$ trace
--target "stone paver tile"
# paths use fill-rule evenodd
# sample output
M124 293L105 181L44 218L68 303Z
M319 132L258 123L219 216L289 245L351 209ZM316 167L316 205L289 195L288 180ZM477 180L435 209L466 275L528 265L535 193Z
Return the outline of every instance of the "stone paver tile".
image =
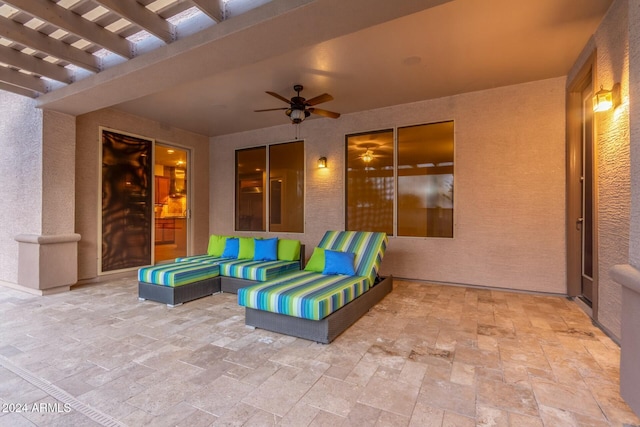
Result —
M443 420L442 427L475 427L476 423L474 418L464 416L453 412L445 411Z
M412 427L440 427L443 423L445 410L428 405L425 399L419 397L414 408L411 416L409 425Z
M533 391L539 404L545 406L559 409L565 411L579 413L595 419L603 419L603 414L599 406L588 389L560 384L540 379L534 379L532 382Z
M478 404L476 411L476 426L481 427L509 427L509 417L508 412L503 410L483 405Z
M221 376L215 380L208 386L185 397L185 402L199 409L220 417L233 408L240 400L254 389L253 385L246 384L226 376Z
M475 417L476 411L476 394L474 386L461 385L444 380L433 379L426 375L419 393L418 401L430 406L453 412L470 417Z
M312 385L310 384L300 383L293 380L283 380L274 375L256 388L250 385L252 392L246 393L246 397L242 398L242 402L256 407L282 417L286 415L304 395L308 392Z
M293 427L308 426L320 411L320 409L316 407L310 406L302 402L298 402L283 416L279 424L284 427Z
M346 418L341 425L345 427L352 426L366 426L375 425L382 411L376 408L358 403L351 409L351 410Z
M409 426L410 418L404 416L397 413L385 411L381 411L375 426L386 427L404 427Z
M393 381L374 376L367 385L358 399L358 402L371 406L409 418L411 415L420 389L419 387Z
M342 417L346 417L355 405L359 395L362 393L364 387L328 377L323 377L318 380L304 396L301 401L310 406L314 406L324 411L333 413Z
M515 412L527 415L538 416L538 410L536 397L529 387L525 385L515 384L509 384L499 381L495 381L482 379L478 381L477 391L478 395L477 398L478 404L501 409L511 412Z

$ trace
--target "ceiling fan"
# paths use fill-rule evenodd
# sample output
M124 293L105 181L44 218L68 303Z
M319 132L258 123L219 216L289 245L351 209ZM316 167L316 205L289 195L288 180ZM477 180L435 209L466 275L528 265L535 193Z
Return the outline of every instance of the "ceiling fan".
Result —
M286 114L291 120L293 124L299 124L312 113L322 116L332 118L336 118L341 117L339 113L334 112L314 107L315 105L333 100L333 97L327 93L322 94L308 100L300 96L300 92L304 89L302 85L295 85L293 88L298 94L290 99L290 100L274 92L266 91L266 93L287 103L289 107L255 110L255 112L260 112L282 110L286 110Z

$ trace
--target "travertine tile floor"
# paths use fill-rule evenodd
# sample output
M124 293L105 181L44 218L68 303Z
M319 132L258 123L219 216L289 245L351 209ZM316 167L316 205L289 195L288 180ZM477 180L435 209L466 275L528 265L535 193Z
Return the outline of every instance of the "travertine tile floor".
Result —
M3 411L0 416L1 426L70 426L117 425L142 426L277 425L296 426L619 426L640 424L619 395L619 347L593 325L575 303L563 298L435 285L396 280L394 292L328 346L244 326L243 309L237 306L235 295L221 294L194 301L172 309L158 303L137 301L137 287L134 279L124 279L104 284L81 287L65 294L37 297L0 287L0 395Z

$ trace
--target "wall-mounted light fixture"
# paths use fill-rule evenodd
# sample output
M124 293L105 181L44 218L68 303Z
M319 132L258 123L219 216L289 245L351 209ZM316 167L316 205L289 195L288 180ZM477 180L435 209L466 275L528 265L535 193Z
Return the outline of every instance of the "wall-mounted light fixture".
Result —
M327 166L327 158L325 157L320 157L318 160L317 164L318 168L326 168Z
M600 112L607 111L620 105L621 100L620 95L620 82L613 85L612 90L605 90L602 85L600 89L593 97L593 112Z

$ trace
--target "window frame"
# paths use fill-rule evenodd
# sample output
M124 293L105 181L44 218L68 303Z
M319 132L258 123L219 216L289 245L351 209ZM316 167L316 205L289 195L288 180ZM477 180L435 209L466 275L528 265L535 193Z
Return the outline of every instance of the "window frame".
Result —
M306 140L301 139L287 141L275 142L244 147L234 149L234 199L233 210L234 232L240 232L263 233L282 233L301 234L305 233L306 225L307 176L306 171L307 167L306 154L307 156L306 144ZM281 145L301 142L302 146L302 167L303 191L302 202L303 208L302 227L302 231L272 231L271 228L271 161L270 147ZM264 230L241 230L238 226L238 215L239 203L238 196L239 192L238 157L238 152L263 148L265 151L265 159L263 201L263 216Z
M398 235L398 186L399 182L398 177L398 142L399 129L419 126L432 125L451 122L453 125L453 166L454 170L453 177L453 184L454 194L457 184L457 174L455 173L457 161L456 134L456 120L453 118L429 122L423 122L412 124L395 125L395 126L376 129L368 131L361 131L344 134L344 151L345 155L344 170L344 220L345 228L348 223L348 188L349 184L348 175L349 170L348 139L349 137L393 131L393 181L394 192L393 197L393 210L392 233L389 237L404 239L442 239L451 240L456 238L457 220L457 199L454 195L452 204L452 234L450 237L444 236L414 236Z

